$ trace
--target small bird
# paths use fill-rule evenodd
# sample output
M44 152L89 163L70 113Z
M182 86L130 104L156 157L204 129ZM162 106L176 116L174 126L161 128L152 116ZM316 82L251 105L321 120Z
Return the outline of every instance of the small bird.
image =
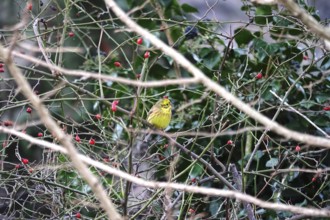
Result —
M159 129L164 130L169 124L171 120L172 111L171 113L172 106L170 101L167 96L164 96L163 98L159 100L156 104L154 104L148 113L147 121L154 126Z

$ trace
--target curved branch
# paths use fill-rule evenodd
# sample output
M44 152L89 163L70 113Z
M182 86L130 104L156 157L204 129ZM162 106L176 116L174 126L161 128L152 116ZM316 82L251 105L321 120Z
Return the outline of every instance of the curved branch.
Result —
M313 32L317 35L329 41L330 41L330 28L326 27L322 25L312 16L307 13L304 9L300 8L298 4L297 4L292 0L277 0L281 3L292 13L292 15L296 17L301 20L301 22L309 28L311 32Z
M194 77L208 88L242 111L249 116L265 126L267 130L268 129L286 138L291 139L311 145L325 147L330 148L330 140L312 135L304 134L290 130L271 120L246 104L226 90L226 89L210 79L202 72L196 67L189 62L183 55L179 53L175 50L167 45L152 34L147 30L143 28L136 24L133 20L129 18L123 10L112 0L104 0L108 7L116 14L119 19L135 32L147 39L156 47L161 50L167 55L169 56L194 76Z
M11 54L0 43L0 58L2 58L6 65L10 73L15 80L22 94L28 99L29 99L34 108L38 113L42 122L49 130L59 141L65 148L67 153L71 160L74 166L82 177L88 184L91 188L100 202L101 205L107 214L109 219L120 220L123 218L121 216L117 211L115 207L109 198L107 194L98 180L87 167L78 156L78 152L72 143L70 138L66 135L52 118L47 108L43 104L37 95L33 92L31 87L23 75L20 70L14 63Z
M251 2L254 2L260 4L273 4L280 3L284 5L292 14L294 16L301 20L302 23L307 26L309 30L324 39L328 41L330 41L330 28L326 27L322 25L312 16L308 14L308 13L292 0L251 0Z
M185 78L175 79L161 80L155 81L143 82L139 80L133 80L121 77L115 76L117 77L101 74L95 73L79 70L69 70L41 60L31 56L14 51L12 51L12 54L17 57L21 58L34 63L51 69L52 71L56 71L62 74L73 76L77 76L87 78L100 79L110 81L121 83L134 86L145 87L162 87L164 86L180 84L180 85L198 83L198 80L195 78Z
M310 216L322 216L326 217L330 216L330 210L324 209L306 208L278 203L272 203L261 200L249 195L241 193L241 192L224 189L220 189L201 187L177 183L163 182L158 182L148 181L131 175L118 169L109 166L98 161L96 161L86 156L77 153L77 157L81 160L90 165L103 170L108 173L124 179L136 184L143 186L157 189L159 188L172 189L184 191L194 193L198 193L206 195L215 196L219 196L238 199L238 200L254 204L260 207L276 210L289 211L293 213L303 214ZM8 128L0 126L0 132L2 132L14 135L26 140L33 144L45 147L68 155L68 150L56 144L35 138L24 133Z

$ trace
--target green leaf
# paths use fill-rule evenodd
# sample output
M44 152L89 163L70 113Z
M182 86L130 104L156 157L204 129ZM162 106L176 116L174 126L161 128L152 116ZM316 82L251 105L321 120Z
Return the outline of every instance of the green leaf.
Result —
M235 30L235 40L237 43L239 47L246 45L251 41L252 41L254 37L252 33L248 30L244 28L239 28Z
M262 40L257 38L258 39L254 39L254 49L256 50L257 54L256 54L258 59L261 61L263 61L268 55L265 50L266 46L267 48L267 44L266 42Z
M271 6L265 5L261 5L256 8L255 17L255 23L258 24L266 24L270 22L271 22L272 18L272 11Z
M306 108L306 109L310 109L312 107L316 105L316 103L315 102L307 101L303 101L299 103L300 106Z
M316 125L321 126L329 126L330 112L325 112L325 113L324 117L319 116L315 118L314 119L313 121Z
M181 27L177 26L173 27L171 29L171 35L173 39L173 41L177 41L181 36L182 38L182 31Z
M181 5L182 10L186 13L197 13L199 12L197 8L191 6L191 5L185 3Z
M293 171L295 172L289 172L288 177L288 181L291 182L299 176L299 172L297 171ZM292 169L296 168L300 168L295 166L293 167L292 168Z
M252 6L250 5L244 5L241 7L241 11L251 11Z
M178 19L178 15L180 17L182 14L181 6L180 5L177 1L178 0L161 0L162 3L165 7L165 12L164 10L165 17L170 18L174 20Z
M270 101L274 100L274 95L269 91L273 89L273 86L269 85L264 91L261 96L265 101Z
M315 98L318 103L322 104L329 100L329 96L326 94L319 94L318 96L317 94Z
M172 4L172 0L161 0L159 1L164 7L165 5L165 9L166 8L171 5L169 4Z
M265 153L263 151L259 150L258 150L255 155L253 159L257 161L258 160L263 156L264 156Z
M254 49L256 50L258 59L263 62L266 57L275 56L285 56L284 53L285 50L287 50L288 43L269 43L259 38L257 38L253 40Z
M293 27L288 29L288 33L293 36L298 36L303 34L305 32L301 31L303 30L297 27Z
M330 58L329 57L325 57L322 62L321 65L322 70L328 70L330 67Z
M201 58L199 58L198 54L194 53L193 52L192 56L195 61L200 62L201 62Z
M221 205L222 205L220 200L219 199L215 197L211 197L210 200L211 200L209 209L211 216L215 216L217 215L219 211L219 207L221 207Z
M277 165L279 161L278 162L278 158L272 158L266 162L266 167L273 168Z
M217 65L220 61L220 59L221 55L220 55L219 51L216 51L212 49L206 48L202 50L200 54L200 58L202 58L202 63L209 69L213 69L213 67Z
M201 175L204 171L204 169L202 165L198 163L196 163L192 168L190 173L190 177L193 178L201 176Z

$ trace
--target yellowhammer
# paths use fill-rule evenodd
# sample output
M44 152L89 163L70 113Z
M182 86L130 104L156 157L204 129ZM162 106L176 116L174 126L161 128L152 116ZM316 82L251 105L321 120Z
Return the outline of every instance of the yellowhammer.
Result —
M164 96L163 98L159 100L156 104L154 104L148 113L147 121L154 126L159 129L165 129L169 124L171 120L171 107L172 109L171 103L167 96Z

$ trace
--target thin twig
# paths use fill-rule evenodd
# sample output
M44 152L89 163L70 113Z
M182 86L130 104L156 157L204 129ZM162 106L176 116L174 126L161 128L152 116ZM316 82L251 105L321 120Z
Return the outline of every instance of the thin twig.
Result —
M322 25L312 16L310 15L296 3L292 0L278 0L278 2L282 3L292 14L294 16L301 20L301 22L307 26L310 30L312 32L313 32L322 38L323 38L328 41L330 41L330 28Z
M297 114L304 118L307 121L320 132L326 137L329 138L330 136L324 131L313 122L307 117L298 111L290 105L277 95L274 91L270 90L271 93L282 102L283 102L285 106L286 106Z
M174 79L162 80L142 82L138 80L131 80L126 78L115 76L117 77L107 75L84 71L66 69L55 65L49 64L31 56L19 53L20 52L13 51L13 55L24 59L28 61L32 62L41 66L47 67L54 70L66 75L82 77L86 79L90 78L95 79L102 79L106 81L111 81L121 83L128 85L146 87L162 87L170 85L187 84L191 84L198 83L198 82L197 78L188 78Z
M6 64L8 69L18 85L25 97L29 99L34 108L38 113L42 122L57 139L65 148L73 164L79 173L82 177L88 184L91 188L99 200L102 207L106 212L109 219L120 220L122 218L112 203L107 194L98 180L87 167L78 156L78 152L75 148L70 139L62 130L52 118L48 110L42 103L38 96L33 92L30 86L18 67L16 67L10 54L0 44L0 56Z
M36 37L39 48L47 64L46 66L49 68L50 68L51 72L54 76L55 73L55 70L51 67L53 66L52 63L49 58L45 51L42 41L42 39L41 38L38 30L39 20L40 19L36 18L33 24L33 28L35 36Z
M230 164L229 167L229 168L231 172L233 177L233 181L235 182L237 189L243 193L242 182L242 177L238 172L236 166L234 164ZM253 220L257 219L255 218L251 204L247 203L248 202L243 202L243 205L246 210L248 215L248 219Z
M263 115L239 99L229 92L223 87L209 78L202 72L188 61L183 55L179 53L175 50L164 43L155 36L145 29L136 24L133 20L129 18L123 10L112 0L105 0L107 5L117 16L117 17L131 29L142 36L150 41L153 45L161 50L166 54L172 58L179 64L189 72L192 73L195 79L203 84L208 88L216 93L242 111L260 123L266 126L267 129L271 130L284 137L309 144L313 146L320 146L330 148L330 140L312 135L304 134L294 131L288 129L274 121Z
M330 216L330 210L324 209L307 208L279 203L272 203L258 199L252 196L241 193L241 192L224 189L220 189L201 187L177 183L147 181L141 178L136 177L126 173L116 168L111 167L103 163L94 160L84 155L78 154L77 155L81 160L90 165L105 171L110 174L114 175L139 185L156 189L161 188L167 188L194 193L198 193L206 195L215 196L220 196L230 198L235 198L239 200L254 204L260 207L276 210L289 211L293 213L316 216L322 216L326 217ZM53 150L60 151L61 153L68 154L68 150L56 144L47 142L43 140L37 139L26 134L12 129L0 126L0 131L6 133L14 135L28 141L33 144L49 148Z

